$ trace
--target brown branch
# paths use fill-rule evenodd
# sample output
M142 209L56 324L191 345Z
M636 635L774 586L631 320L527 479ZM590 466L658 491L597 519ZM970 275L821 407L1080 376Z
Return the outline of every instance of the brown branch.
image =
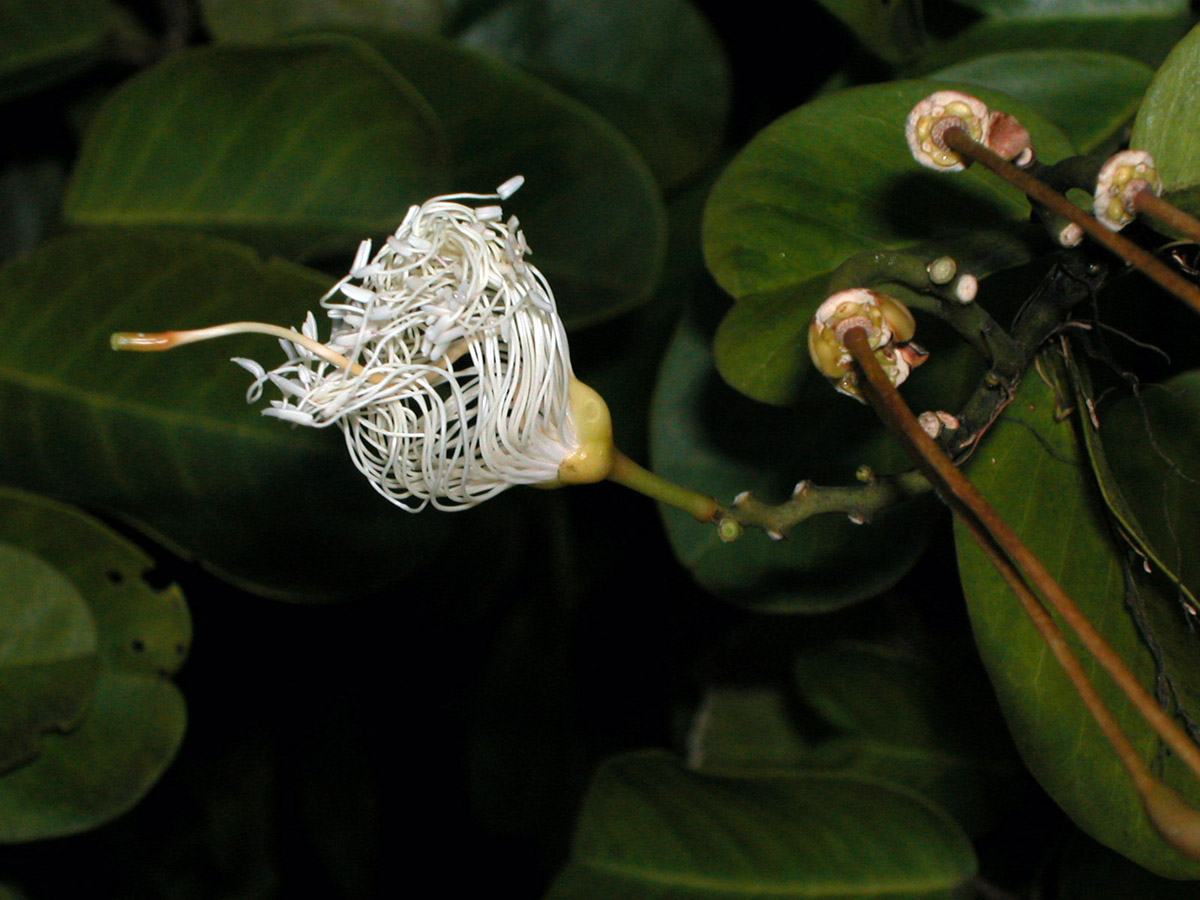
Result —
M1155 732L1200 778L1200 749L1160 706L1027 546L936 443L923 430L875 358L864 328L851 328L843 338L861 372L863 393L953 511L957 513L1022 603L1133 780L1152 821L1174 846L1193 855L1200 854L1200 818L1171 791L1153 778L1095 690L1055 622L1029 586L1031 582L1079 638Z
M950 149L981 164L1022 191L1034 201L1080 226L1088 235L1200 313L1200 289L1150 253L1116 232L1111 230L1072 203L1064 196L1028 173L1002 158L974 139L962 128L953 127L946 130L942 136L944 142Z
M1192 241L1200 243L1200 222L1174 205L1155 194L1151 189L1141 189L1134 195L1133 204L1134 212L1152 219L1185 236Z

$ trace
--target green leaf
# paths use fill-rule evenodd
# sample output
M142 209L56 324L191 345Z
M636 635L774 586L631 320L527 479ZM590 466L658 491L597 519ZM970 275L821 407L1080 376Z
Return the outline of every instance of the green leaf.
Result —
M1018 50L1068 51L1073 50L1109 52L1131 57L1156 67L1173 45L1187 31L1190 15L1187 0L1015 0L967 0L967 4L986 16L947 41L933 48L920 60L919 69L924 72L990 54Z
M1158 386L1148 386L1137 395L1125 397L1100 409L1100 437L1116 483L1134 518L1128 527L1137 528L1154 562L1183 587L1191 598L1200 597L1200 561L1190 549L1200 544L1200 458L1195 438L1200 427L1200 372L1193 370L1179 375Z
M1135 121L1131 141L1132 147L1150 152L1153 156L1168 199L1193 215L1200 213L1200 99L1195 88L1200 75L1200 26L1196 26L1172 51L1155 76Z
M971 844L944 814L910 794L871 781L820 775L732 778L705 776L688 771L667 754L649 752L618 757L603 765L586 796L570 860L548 894L549 900L625 898L687 900L748 900L770 895L829 900L862 897L914 900L953 897L976 870Z
M790 624L772 620L742 634L730 663L710 662L706 668L715 669L687 734L688 760L699 771L714 774L764 774L790 772L841 774L889 783L917 793L949 812L969 834L982 834L991 827L1025 775L1012 751L985 675L975 659L956 653L935 658L878 644L816 636L812 620Z
M666 238L665 214L656 184L637 153L620 132L585 107L506 64L443 41L408 36L365 34L360 36L418 88L438 114L447 134L455 183L469 190L490 190L514 174L524 174L527 183L505 208L518 215L533 249L532 258L552 283L563 319L572 327L612 317L649 299L662 269Z
M906 62L919 52L925 39L923 24L922 4L917 0L902 0L898 3L885 0L819 0L822 6L839 19L867 49L889 63Z
M477 7L465 5L470 19L452 20L453 36L462 43L518 64L595 110L624 132L646 159L657 178L667 187L679 184L703 169L720 146L731 99L730 74L719 39L691 2L684 0L506 0Z
M191 638L190 618L181 592L174 585L156 591L142 577L154 564L144 552L93 519L67 506L13 492L0 492L0 546L37 558L73 587L88 606L86 612L58 606L59 625L71 627L74 633L69 642L76 651L97 653L99 676L86 717L71 733L44 735L38 757L0 777L0 841L17 842L60 836L94 828L130 808L146 793L173 759L182 739L186 715L183 699L169 678L183 663ZM10 618L6 635L19 624ZM35 635L21 634L20 640L33 640Z
M95 629L85 599L67 577L43 559L7 543L0 543L0 619L4 624L0 660L0 773L38 755L41 735L53 731L69 731L77 725L89 706L98 674Z
M1148 822L1128 776L1009 589L960 525L956 533L961 576L979 648L1020 753L1037 780L1084 831L1148 869L1175 878L1200 878L1200 865L1169 848ZM1123 547L1114 541L1071 422L1057 415L1057 392L1040 378L1030 374L1003 419L993 429L967 465L970 477L1127 663L1151 693L1155 690L1155 661L1128 611ZM1175 758L1160 754L1160 742L1090 657L1072 641L1093 683L1144 760L1162 763L1162 778L1195 804L1200 800L1200 786Z
M773 409L748 401L722 384L713 367L708 336L692 316L682 323L662 362L651 415L651 448L655 471L670 480L727 501L746 489L767 502L785 499L802 478L821 484L853 484L856 466L866 463L882 474L905 468L905 457L868 408L837 394L823 381L813 384L797 410ZM820 612L871 597L895 583L920 555L936 515L937 506L922 499L886 511L869 525L856 525L840 514L809 518L793 529L786 541L773 541L754 530L735 543L722 543L714 526L699 523L676 508L662 509L667 531L678 559L705 588L734 603L777 612ZM837 453L831 452L827 422L837 421Z
M453 527L447 516L409 516L376 494L348 460L340 434L294 427L265 418L245 402L248 375L228 362L231 355L257 358L271 365L282 356L274 340L251 336L206 343L165 354L116 354L107 347L110 331L186 328L246 319L298 325L328 287L327 278L279 260L264 263L249 249L207 237L104 231L61 237L0 270L0 327L9 337L0 350L0 429L5 435L5 452L0 457L0 480L118 513L216 572L259 593L303 599L357 596L393 583L423 565Z
M811 755L810 743L798 727L792 712L796 700L791 691L778 684L740 684L731 679L707 686L687 736L689 763L699 771L712 774L731 773L756 773L788 771L805 764Z
M1193 620L1181 621L1180 606L1193 617L1200 606L1200 568L1191 549L1200 544L1200 464L1194 439L1200 422L1200 372L1192 371L1099 407L1099 430L1090 419L1080 425L1104 501L1140 557L1130 572L1131 598L1139 617L1139 625L1156 655L1161 685L1170 688L1176 704L1196 723L1200 723L1200 644Z
M898 82L857 88L822 97L784 116L755 137L722 174L709 199L704 228L705 260L719 283L740 302L727 315L715 342L718 368L729 383L752 398L774 403L791 402L812 369L806 347L806 334L831 272L849 257L868 251L909 248L934 255L956 253L963 268L979 275L1027 261L1047 241L1027 223L1029 206L1022 195L979 167L953 175L932 172L913 161L904 138L904 122L911 107L925 95L948 87L943 81ZM1040 153L1050 160L1071 154L1071 146L1057 129L1019 101L985 90L970 89L986 102L1014 114L1030 129Z
M444 149L438 125L420 96L375 55L358 43L335 38L259 47L215 46L179 53L124 84L104 105L89 128L65 201L64 215L73 224L125 228L173 226L199 229L248 242L264 251L297 256L348 249L364 237L394 230L410 203L419 202L445 184Z
M1081 50L1028 50L993 54L953 65L930 74L930 78L980 86L1003 92L1017 98L1057 125L1080 151L1086 153L1112 141L1133 117L1153 76L1153 71L1145 64L1124 56Z
M388 33L443 34L462 45L518 65L608 119L631 140L663 185L674 186L700 172L720 146L731 99L730 76L720 41L692 3L682 0L503 0L488 2L365 0L352 4L332 4L322 0L201 0L206 22L218 40L249 41L281 38L302 28L350 29L369 39Z
M1001 718L990 700L986 679L971 659L933 660L882 646L848 641L798 656L795 669L799 694L842 736L817 749L807 763L892 783L917 792L949 812L969 833L978 834L994 823L1005 796L1010 794L1017 771Z
M58 0L52 3L30 2L26 0L0 0L0 101L32 92L69 78L102 59L107 51L107 44L117 22L112 6L105 0Z
M291 31L309 27L351 27L436 33L441 23L446 0L358 0L332 3L327 0L200 0L199 5L204 24L218 41L259 42L276 39Z
M1191 477L1180 466L1195 470L1191 437L1198 412L1195 373L1187 373L1145 395L1122 397L1103 408L1103 422L1095 416L1098 406L1086 371L1068 359L1068 367L1077 401L1092 412L1080 425L1081 434L1102 498L1126 537L1146 561L1166 576L1183 594L1189 604L1196 608L1200 577L1190 553L1181 551L1196 534L1195 507L1180 500L1198 500ZM1165 432L1160 443L1159 431Z

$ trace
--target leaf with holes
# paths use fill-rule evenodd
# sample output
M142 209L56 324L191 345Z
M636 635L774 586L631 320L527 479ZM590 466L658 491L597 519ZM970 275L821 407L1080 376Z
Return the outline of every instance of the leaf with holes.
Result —
M31 683L12 668L58 655L61 674L89 692L83 716L59 723L67 732L43 734L36 757L0 776L0 841L17 842L67 835L96 827L128 809L146 793L173 759L182 739L186 716L183 699L169 678L183 664L191 639L190 617L182 594L174 585L156 591L143 580L153 561L134 545L83 513L57 503L7 490L0 492L0 612L5 616L5 696L21 698ZM53 646L41 642L52 634L56 639ZM44 677L35 687L45 689Z
M213 342L164 354L116 354L108 348L110 331L199 327L226 321L255 320L298 325L328 287L328 278L280 260L264 263L250 249L217 239L171 234L124 235L107 230L78 233L47 243L32 255L0 268L0 326L12 337L0 349L0 429L5 435L5 452L0 457L0 480L120 514L221 575L258 593L309 600L354 597L393 583L423 565L462 518L406 515L377 495L350 462L337 432L298 428L266 418L245 402L248 375L228 361L231 355L262 359L282 356L276 341L254 336Z

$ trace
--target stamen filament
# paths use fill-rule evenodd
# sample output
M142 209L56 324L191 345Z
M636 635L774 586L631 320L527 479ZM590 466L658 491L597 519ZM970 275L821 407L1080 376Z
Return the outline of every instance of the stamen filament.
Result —
M118 332L111 335L110 342L112 349L143 352L160 352L184 345L220 337L246 333L255 333L277 337L306 348L325 361L356 376L364 375L364 367L316 340L292 329L268 323L252 322L235 322L198 329L152 333L136 332ZM457 340L445 351L444 358L447 366L451 365L467 351L466 340ZM385 374L376 372L366 375L366 381L377 384L382 382Z
M319 342L293 329L267 323L253 322L234 322L199 329L153 333L131 332L120 332L112 334L110 341L112 349L149 352L164 351L183 345L236 334L255 333L278 337L303 347L329 363L357 375L363 374L363 367Z

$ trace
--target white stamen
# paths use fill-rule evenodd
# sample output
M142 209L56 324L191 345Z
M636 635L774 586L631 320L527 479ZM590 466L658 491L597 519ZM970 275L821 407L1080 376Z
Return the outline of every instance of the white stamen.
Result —
M539 271L524 259L529 250L515 216L505 221L501 207L492 203L473 208L462 201L492 199L492 195L459 194L434 198L408 210L400 227L371 258L369 241L360 244L350 271L321 302L333 326L327 344L316 344L316 319L306 319L302 334L314 343L306 347L283 341L289 360L269 373L253 361L238 361L255 377L254 392L269 378L283 395L263 414L312 427L340 427L354 462L382 495L407 510L468 508L514 485L556 481L561 464L580 447L568 400L571 370L565 334L549 285ZM502 184L495 195L505 200L524 182L519 176Z
M496 194L502 201L510 198L518 190L523 186L525 180L523 175L515 175L503 182L496 190Z

